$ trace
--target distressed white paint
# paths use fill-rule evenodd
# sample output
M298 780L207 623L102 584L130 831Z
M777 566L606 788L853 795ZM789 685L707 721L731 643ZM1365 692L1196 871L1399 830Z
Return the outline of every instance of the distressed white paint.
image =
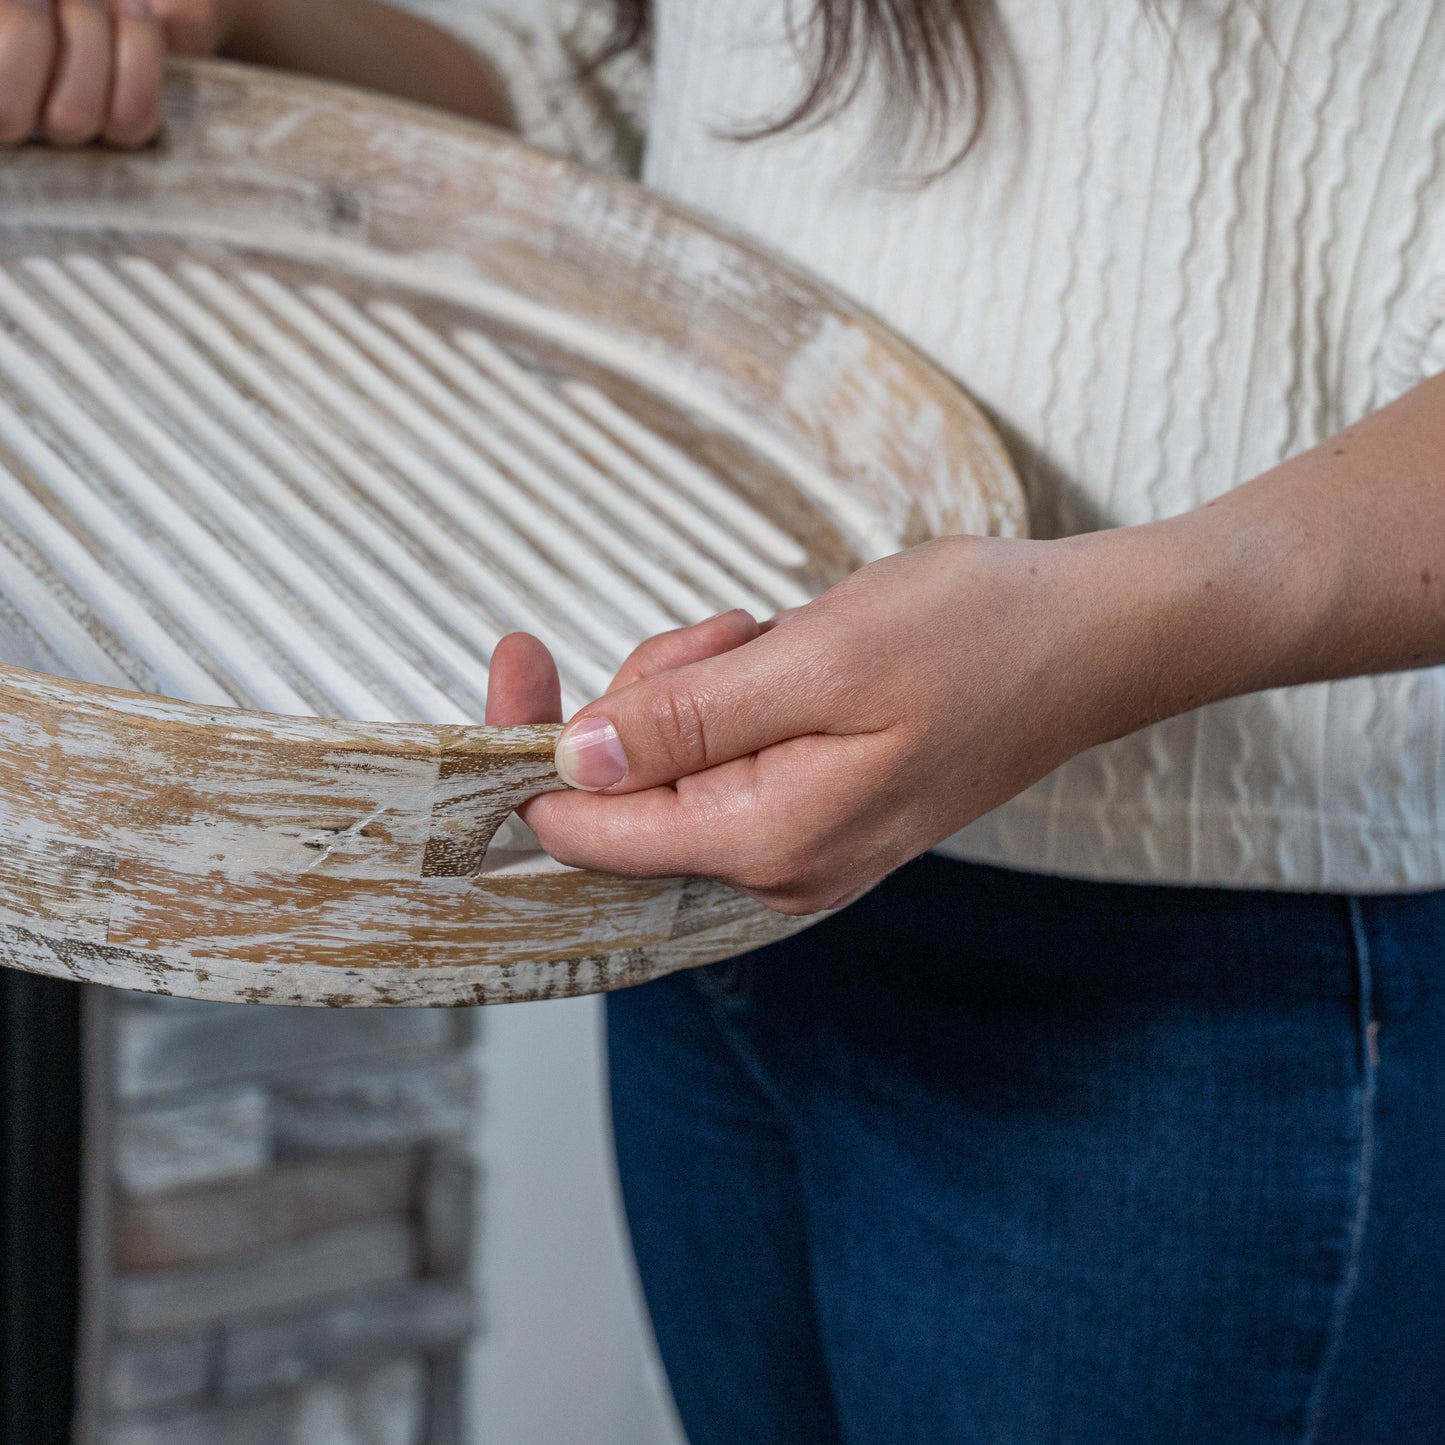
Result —
M83 455L88 467L112 487L117 501L137 518L138 526L148 535L175 548L164 555L159 546L136 546L132 555L141 592L170 585L177 566L177 553L191 563L192 578L198 565L223 601L246 611L270 639L317 673L327 696L365 716L380 704L362 688L349 686L330 657L264 587L260 587L242 564L167 494L151 475L157 461L185 466L190 483L206 486L184 451L175 447L158 427L134 407L106 369L91 358L84 345L41 309L0 269L0 312L25 328L37 349L25 351L9 334L0 333L0 370ZM240 650L236 631L216 606L188 618L195 638L210 658L227 658ZM115 418L130 417L157 454L144 462L125 450L78 399L80 395L98 400ZM99 495L97 488L83 482L74 504L77 517L87 517ZM72 376L57 376L37 363L45 352L62 360ZM291 704L280 689L270 695L284 707ZM22 428L16 427L13 446L25 445Z
M248 230L226 225L204 214L184 214L167 221L166 235L205 246L232 245L254 254L273 254L344 272L367 274L374 280L470 310L492 321L533 334L638 385L722 433L746 438L750 445L823 516L830 517L852 541L861 560L870 560L898 550L900 522L840 484L841 475L737 403L721 378L701 376L685 357L639 345L615 326L600 325L458 269L453 256L434 250L402 256L377 252L336 237L275 227ZM981 415L958 394L940 405L943 429L967 412L971 446L979 448L978 474L951 475L948 480L961 494L987 479L979 514L988 517L988 531L1012 535L1024 529L1024 502L999 441ZM56 230L97 228L134 229L134 221L98 207L27 207L26 220ZM870 345L859 353L877 361L880 337L869 334ZM854 315L843 324L866 330L866 323ZM937 404L933 398L918 398L921 408ZM845 452L830 460L845 464Z
M21 966L77 978L219 998L330 1004L483 1002L601 990L734 952L799 927L712 883L578 875L537 856L508 817L518 800L558 784L550 759L556 729L448 727L481 711L488 653L504 630L525 626L555 646L570 705L594 695L640 636L740 603L760 613L804 600L862 558L896 548L916 522L1014 528L1019 494L975 410L942 378L847 305L639 195L485 132L327 87L219 66L175 71L185 102L159 151L137 156L19 154L0 173L0 550L0 607L29 655L52 656L81 682L0 667L0 952ZM171 699L98 689L122 680Z
M106 347L129 389L113 384L101 357L71 368L86 384L86 392L109 407L112 425L129 432L160 460L173 484L172 495L218 524L230 546L245 546L253 560L246 579L246 599L270 600L277 578L285 590L273 603L288 643L297 636L297 605L286 606L286 593L344 635L398 689L419 716L438 722L468 722L468 714L416 669L373 625L362 600L373 586L365 558L346 558L342 570L317 566L335 548L335 534L309 525L310 514L302 506L286 507L286 494L272 473L262 465L158 366L127 329L77 288L74 282L52 262L32 257L25 268L77 324L80 335ZM310 647L296 660L345 715L383 718L387 705L356 683L324 645ZM158 413L187 430L189 446L180 443L136 406L134 392L141 389ZM273 504L280 500L286 524L274 525L255 504L257 495ZM310 533L311 550L304 556L290 540L290 528L299 525ZM206 551L194 559L210 570L216 540L206 537ZM201 460L206 451L227 469L220 476ZM344 592L333 583L339 572L354 584Z
M650 519L645 530L664 551L689 557L690 565L712 579L714 603L749 606L763 612L809 600L795 579L766 566L743 544L753 539L747 530L740 540L730 536L718 520L699 511L671 477L658 479L580 420L544 385L487 338L473 331L462 331L455 340L486 374L485 378L432 336L428 350L490 415L546 453L581 486L592 491L626 524L641 529L641 517ZM399 334L407 334L419 347L427 343L398 307L377 310ZM738 595L738 581L697 553L700 546L763 595ZM751 524L758 514L743 503L737 505ZM804 552L794 566L802 567L808 559ZM779 531L764 523L771 534Z
M363 453L355 441L340 433L308 397L267 366L157 265L140 258L129 258L119 268L190 335L268 412L255 408L237 391L234 405L293 428L297 445L309 448L313 466L296 479L310 501L334 496L326 518L332 526L354 530L371 544L379 533L401 552L397 578L458 639L470 639L489 651L504 632L525 625L508 589L493 588L491 597L481 597L471 582L477 571L476 554ZM539 588L529 602L566 676L596 682L593 693L606 684L606 672L575 646L572 624L559 616L554 594ZM334 473L332 489L314 489L316 472ZM164 337L166 350L174 350L169 336Z
M5 549L0 561L0 593L6 601L6 623L23 629L31 643L45 654L44 662L31 663L53 673L79 662L81 674L105 685L120 687L133 686L136 680L79 620L82 607L60 600L66 590L63 582L10 527L22 511L47 528L55 523L7 470L0 468L0 539ZM160 684L151 678L153 690ZM93 571L87 562L84 571Z
M581 419L569 416L565 407L554 404L542 413L585 450L605 457L622 475L638 477L638 485L661 506L668 505L664 500L680 492L708 518L707 530L732 542L727 555L730 563L752 572L760 554L775 565L767 572L768 585L794 589L787 594L797 599L796 585L786 569L799 569L809 561L805 549L711 473L641 423L592 385L574 381L562 385L560 394L600 428L590 430ZM643 483L645 473L623 447L653 469L657 482ZM505 359L505 354L493 347L492 357ZM486 339L474 336L473 346Z
M472 449L443 444L456 471L439 464L427 446L436 436L419 437L385 421L363 397L347 389L326 368L282 332L209 267L184 266L183 277L239 330L274 359L332 413L334 423L373 449L393 470L391 486L411 484L442 526L459 529L471 540L464 577L477 574L483 565L501 571L508 580L495 590L499 604L521 628L534 623L528 596L554 589L573 604L567 610L577 631L585 632L603 654L615 656L627 643L626 622L611 623L616 608L596 609L588 593L587 568L596 560L571 532L557 534L547 515ZM669 617L630 593L627 598L635 614L627 620L642 634L669 623Z
M245 280L370 397L372 403L387 409L458 476L477 485L489 503L512 512L534 545L558 555L572 573L608 583L602 598L614 613L653 628L706 615L708 602L688 582L661 564L603 512L588 505L594 499L571 491L508 441L502 432L468 426L471 446L413 400L392 376L378 369L341 336L270 277L251 272ZM492 465L478 466L479 450ZM635 586L617 584L630 575ZM647 601L648 592L660 606Z
M626 545L629 566L635 567L639 556L651 555L661 576L670 578L666 594L683 598L683 615L696 617L739 604L757 610L767 606L737 577L718 565L708 544L700 545L690 528L672 527L666 511L645 504L496 388L483 404L489 427L480 421L476 411L351 303L329 287L311 287L307 297L384 368L394 387L401 382L483 447L498 448L498 427L512 440L497 452L504 466L510 458L516 476L542 480L546 494L573 516L581 515L589 533L598 519ZM670 567L681 573L688 585L682 592L673 591Z
M227 670L240 673L259 702L282 711L305 711L305 701L253 653L246 639L232 630L206 599L178 573L34 431L25 419L0 395L0 434L7 449L27 466L30 478L44 486L55 500L102 537L111 558L149 579L149 591L180 625L208 625L211 635L225 638ZM134 590L124 586L39 498L9 471L0 471L6 491L7 517L24 531L74 589L132 646L169 693L221 705L237 701L231 690L221 687L168 630L158 624ZM12 361L6 336L0 330L0 372ZM193 637L202 657L206 655L204 635Z
M463 631L475 636L479 620L474 611L460 617L456 593L440 584L433 572L349 496L336 477L310 459L303 450L210 364L204 355L146 305L112 271L89 256L67 257L68 268L125 323L124 336L144 339L154 356L169 367L169 378L150 382L151 389L173 414L185 416L188 428L289 528L296 530L330 572L359 583L373 597L373 620L380 625L393 620L446 671L446 691L476 715L485 705L485 678L478 678L476 653L463 647L416 599L442 603ZM438 705L425 693L427 709ZM499 632L486 643L489 651Z

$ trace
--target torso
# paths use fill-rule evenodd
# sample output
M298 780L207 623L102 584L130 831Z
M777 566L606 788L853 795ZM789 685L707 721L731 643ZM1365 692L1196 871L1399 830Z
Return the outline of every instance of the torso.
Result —
M648 182L674 197L754 236L862 300L959 377L997 419L1028 483L1035 535L1050 536L1147 521L1196 506L1335 432L1445 365L1445 11L1430 0L1274 0L1265 6L1219 0L1181 7L1176 38L1130 0L1003 0L998 8L1017 61L1014 95L1003 99L975 153L927 188L890 187L857 165L873 125L865 104L815 132L741 145L718 132L775 114L802 78L773 0L661 0ZM1265 694L1218 705L1088 753L949 845L964 857L1068 873L1277 887L1396 888L1445 884L1445 673L1436 671Z

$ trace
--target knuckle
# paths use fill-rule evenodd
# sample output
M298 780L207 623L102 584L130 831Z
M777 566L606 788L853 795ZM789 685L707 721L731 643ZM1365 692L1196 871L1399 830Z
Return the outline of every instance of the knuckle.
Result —
M745 887L739 890L774 913L789 917L807 917L832 907L821 896L810 890L787 891Z
M659 644L657 638L649 638L633 648L624 661L619 671L619 675L630 673L639 676L645 672L647 661L657 650Z
M761 849L736 871L734 886L779 914L804 917L841 908L864 892L859 882L864 873L833 853L822 840L804 839Z
M813 686L827 707L837 709L852 709L861 694L866 694L876 686L880 662L875 652L871 653L851 642L815 662Z
M644 679L653 671L657 670L656 661L665 648L664 638L654 637L639 644L630 652L618 670L614 682L614 687L623 687Z
M772 910L786 916L807 917L842 908L858 895L858 890L823 881L803 879L799 881L795 886L771 893L760 899Z
M675 768L695 767L706 763L708 757L706 728L702 708L697 697L685 690L665 688L650 702L646 720L648 732L666 763Z

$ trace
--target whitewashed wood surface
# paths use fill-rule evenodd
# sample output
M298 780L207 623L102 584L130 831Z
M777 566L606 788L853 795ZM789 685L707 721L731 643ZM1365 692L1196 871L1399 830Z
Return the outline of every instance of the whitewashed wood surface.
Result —
M30 150L0 162L0 897L0 952L11 965L122 986L220 999L340 1005L477 1003L596 991L741 951L800 927L708 881L635 882L557 868L502 824L520 799L551 786L553 728L482 729L487 655L502 633L526 627L555 648L569 707L596 694L637 639L736 605L762 615L806 600L861 563L938 533L1022 531L1023 497L996 436L959 388L869 317L806 278L627 185L476 127L344 89L220 64L181 64L170 73L165 143L141 156Z

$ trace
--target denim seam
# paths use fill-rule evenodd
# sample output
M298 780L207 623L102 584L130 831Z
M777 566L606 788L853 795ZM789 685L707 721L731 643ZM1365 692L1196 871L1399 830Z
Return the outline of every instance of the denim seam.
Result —
M1361 899L1352 895L1346 900L1357 970L1357 1021L1361 1068L1360 1117L1360 1140L1356 1172L1356 1196L1348 1252L1337 1290L1324 1349L1310 1397L1301 1445L1319 1445L1324 1425L1329 1387L1342 1355L1347 1318L1356 1293L1371 1204L1373 1177L1378 1061L1375 1037L1373 966Z

